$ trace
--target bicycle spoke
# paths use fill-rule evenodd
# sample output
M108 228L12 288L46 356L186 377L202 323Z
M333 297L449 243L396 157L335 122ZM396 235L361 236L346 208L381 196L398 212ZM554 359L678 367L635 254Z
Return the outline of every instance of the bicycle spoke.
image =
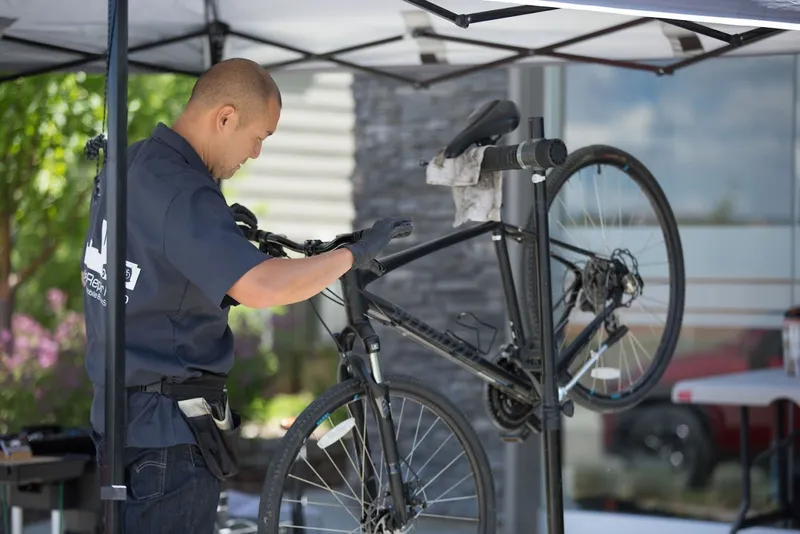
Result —
M312 527L306 526L296 525L292 523L279 523L279 527L295 529L304 530L313 530L317 532L321 531L324 532L333 532L338 533L351 534L360 530L360 526L352 530L348 530L328 528Z
M449 463L448 463L446 467L441 470L432 478L430 480L422 489L424 491L432 483L436 480L451 466L460 458L466 453L462 451L462 453L460 454Z
M417 476L421 476L420 475L424 469L430 462L433 459L449 440L452 435L452 433L447 439L440 444L434 452L417 472ZM411 463L409 460L409 464Z
M428 502L431 504L437 502L446 502L441 498L446 495L451 491L457 487L471 475L467 475L453 485L444 492L434 499ZM461 499L460 497L455 499Z
M421 517L425 517L443 519L448 519L462 521L476 522L479 520L476 518L469 518L454 516L423 513L418 516Z
M320 501L299 500L295 499L284 499L283 503L284 502L296 504L311 505L323 507L338 507L338 504L328 503ZM344 505L345 508L357 508Z

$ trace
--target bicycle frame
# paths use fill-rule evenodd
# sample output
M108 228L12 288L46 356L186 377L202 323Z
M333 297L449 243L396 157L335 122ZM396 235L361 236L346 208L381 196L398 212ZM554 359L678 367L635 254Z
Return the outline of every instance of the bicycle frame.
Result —
M384 269L380 276L369 271L351 270L341 278L344 304L348 324L337 337L343 359L339 368L339 381L354 377L362 381L370 401L376 408L375 415L388 473L396 525L406 525L407 519L406 496L400 471L401 460L396 440L387 387L384 383L379 359L380 341L369 320L373 319L399 331L416 342L469 371L516 400L532 406L539 395L536 380L526 381L484 357L478 348L467 342L434 328L392 303L366 290L371 282L415 260L457 244L490 233L494 242L509 319L513 349L528 350L528 345L510 263L506 239L510 237L520 242L527 240L536 241L534 233L504 222L491 221L456 231L379 259ZM610 305L596 317L558 357L559 364L571 361L616 307ZM378 496L372 465L363 465L368 501ZM352 354L356 336L361 338L370 360L371 374L360 356ZM592 257L596 254L551 238L549 243ZM351 414L360 428L364 421L364 411L359 404ZM563 317L567 317L577 300L578 290L574 290ZM551 252L550 256L577 271L571 263ZM360 444L356 444L357 457L361 457ZM368 439L364 436L364 447L369 448ZM576 284L580 286L581 278L577 277Z
M534 392L528 383L483 356L480 350L473 345L432 327L395 304L365 289L371 282L411 262L454 245L491 233L497 256L510 325L512 343L520 350L528 350L528 344L513 277L506 239L510 237L518 241L535 240L534 233L505 222L490 221L459 230L384 257L379 260L386 270L381 276L365 271L351 270L341 278L344 304L348 325L340 335L340 344L346 355L351 352L356 335L363 340L366 351L370 358L375 380L381 382L379 361L380 342L368 319L373 319L399 331L416 342L469 371L520 402L531 403L534 398ZM570 362L588 341L614 307L610 305L605 312L601 312L559 356L557 360ZM592 257L594 253L550 238L551 244ZM570 263L551 251L551 257L574 269ZM567 316L576 302L574 296L562 317Z

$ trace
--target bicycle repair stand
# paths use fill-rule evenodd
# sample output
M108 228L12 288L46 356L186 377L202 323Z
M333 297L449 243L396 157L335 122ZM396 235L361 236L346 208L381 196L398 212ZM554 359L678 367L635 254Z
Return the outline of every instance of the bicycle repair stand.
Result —
M547 534L564 534L564 516L563 503L561 415L562 407L559 401L555 354L556 354L552 307L548 205L544 170L533 168L532 172L533 190L533 201L536 214L536 247L534 253L536 261L536 279L539 299L540 337L542 345L542 432L544 459L547 529ZM529 138L534 139L544 138L544 123L541 117L529 118Z

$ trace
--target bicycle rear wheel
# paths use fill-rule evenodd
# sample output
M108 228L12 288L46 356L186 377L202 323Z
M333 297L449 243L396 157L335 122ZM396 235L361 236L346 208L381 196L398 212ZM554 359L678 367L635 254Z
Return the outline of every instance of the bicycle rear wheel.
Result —
M282 440L274 458L270 461L260 503L258 533L263 534L303 533L310 529L320 532L389 532L384 522L390 513L392 498L376 424L378 416L364 389L355 378L334 385L308 406L294 422ZM466 419L450 401L413 378L385 375L384 382L389 388L392 414L401 462L400 468L411 525L442 531L453 525L461 530L484 534L493 533L496 527L495 496L490 465L477 435ZM434 450L426 459L419 450L424 450ZM449 454L454 445L461 454Z
M591 145L572 152L562 166L554 169L546 178L551 242L551 286L553 290L553 320L556 337L559 385L565 387L586 363L585 370L568 394L577 404L596 412L613 412L629 408L641 402L659 382L671 360L677 344L683 318L685 283L683 253L676 220L666 197L655 178L644 165L630 154L611 146ZM528 320L534 353L540 356L536 244L528 241L525 247L524 287ZM569 347L592 320L615 299L622 303L580 350L570 352ZM606 350L602 349L606 340L624 326L628 332ZM531 209L526 230L536 231L536 213ZM564 243L591 252L595 256L585 256L559 244ZM581 183L586 170L598 170L592 182ZM612 206L604 208L600 205L601 191L612 200ZM628 222L627 228L611 232L609 225ZM597 200L597 207L577 209L582 204L589 204ZM602 354L589 366L592 351ZM657 256L659 242L663 242L664 256ZM644 368L648 353L652 354L648 369Z

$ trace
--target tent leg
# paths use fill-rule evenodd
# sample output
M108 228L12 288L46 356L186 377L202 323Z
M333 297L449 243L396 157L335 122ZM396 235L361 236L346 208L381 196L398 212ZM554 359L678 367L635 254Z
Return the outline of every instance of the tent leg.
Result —
M548 205L545 179L540 179L533 184L533 198L536 215L536 250L537 280L539 301L540 337L542 341L542 385L543 389L542 408L542 426L544 459L547 525L547 534L564 534L564 523L561 445L561 407L558 397L556 372L555 345L552 306ZM529 135L532 139L544 137L543 118L536 118L529 121Z
M110 26L108 78L108 123L109 137L106 167L107 177L106 210L108 251L106 268L108 295L107 299L105 397L105 450L102 473L101 498L104 502L105 534L118 534L122 533L121 506L127 495L124 474L127 418L127 397L125 391L125 272L127 216L126 204L127 182L127 92L128 70L128 0L108 0Z

